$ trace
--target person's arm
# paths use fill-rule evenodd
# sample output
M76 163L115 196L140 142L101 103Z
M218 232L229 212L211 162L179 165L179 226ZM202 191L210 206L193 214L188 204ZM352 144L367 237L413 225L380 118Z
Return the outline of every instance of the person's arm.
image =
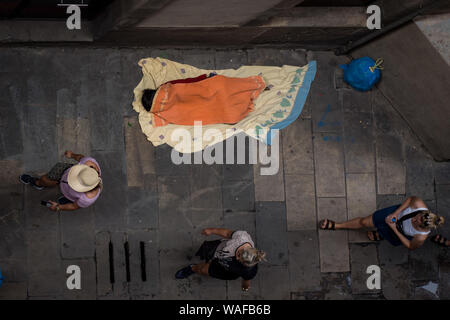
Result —
M66 151L64 155L67 157L67 158L76 160L78 162L85 156L81 154L76 154L69 150L67 151Z
M410 197L408 197L398 209L393 213L387 216L385 220L388 224L392 223L392 219L395 217L397 221L398 219L398 217L401 212L410 206L411 206L412 203L415 202L420 199L414 196Z
M232 237L233 231L228 229L222 228L207 228L202 230L202 234L208 236L213 234L216 235L220 236L224 238L228 238L230 239Z
M243 279L242 282L242 290L244 291L248 291L250 287L250 280L247 280Z
M391 228L398 237L404 246L408 248L410 250L414 250L422 246L425 241L427 236L425 235L415 235L412 240L407 239L397 228L395 223L391 221L392 222L388 223L389 227L391 227Z
M57 203L53 201L49 201L52 205L52 206L48 208L53 211L73 211L78 209L81 208L77 203L73 203L65 204L62 205Z

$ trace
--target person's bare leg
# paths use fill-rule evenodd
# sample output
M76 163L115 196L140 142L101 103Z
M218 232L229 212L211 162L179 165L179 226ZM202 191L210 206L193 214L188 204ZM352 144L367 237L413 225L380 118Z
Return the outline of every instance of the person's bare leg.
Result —
M209 269L209 263L202 263L194 265L190 268L192 268L192 272L193 271L196 273L204 275L209 275L208 271Z
M369 216L364 218L360 217L341 223L335 223L335 229L351 229L356 230L354 229L370 228L374 228L374 227L372 219L372 215ZM325 219L321 226L323 229L328 221L328 219Z
M48 177L48 175L44 175L39 179L35 181L35 184L39 186L46 187L53 187L58 185L58 182L53 180L50 180Z

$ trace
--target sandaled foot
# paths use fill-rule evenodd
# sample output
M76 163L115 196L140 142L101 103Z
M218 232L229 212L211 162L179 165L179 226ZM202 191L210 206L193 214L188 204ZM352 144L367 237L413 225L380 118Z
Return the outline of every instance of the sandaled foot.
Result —
M370 231L369 230L368 235L369 240L374 241L379 241L383 240L383 237L376 231Z
M438 234L429 240L439 245L440 246L446 247L450 247L450 240L446 240L448 239L439 234Z
M319 228L322 230L335 230L335 222L331 220L327 219L326 219L319 221Z

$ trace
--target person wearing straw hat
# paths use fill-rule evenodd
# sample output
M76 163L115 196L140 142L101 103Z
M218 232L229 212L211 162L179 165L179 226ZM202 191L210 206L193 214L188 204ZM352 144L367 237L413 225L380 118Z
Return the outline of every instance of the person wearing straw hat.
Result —
M102 188L101 170L97 161L91 157L86 157L80 154L76 154L71 151L65 151L66 158L77 160L79 164L65 163L58 163L51 169L49 173L39 178L33 177L27 174L22 174L19 178L22 183L31 185L36 189L41 190L46 187L53 187L59 185L63 196L56 201L48 201L50 210L55 211L72 211L81 208L85 208L93 204L98 198L101 192Z

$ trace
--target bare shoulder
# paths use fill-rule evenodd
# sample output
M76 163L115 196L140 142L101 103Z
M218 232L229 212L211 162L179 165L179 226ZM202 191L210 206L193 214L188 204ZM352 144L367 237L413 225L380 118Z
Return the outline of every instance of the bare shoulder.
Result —
M414 208L426 208L428 209L426 205L423 200L418 197L414 196L412 196L411 199L411 204L410 206Z
M87 197L91 199L97 196L97 195L100 191L100 188L96 188L93 190L89 191L85 193Z

